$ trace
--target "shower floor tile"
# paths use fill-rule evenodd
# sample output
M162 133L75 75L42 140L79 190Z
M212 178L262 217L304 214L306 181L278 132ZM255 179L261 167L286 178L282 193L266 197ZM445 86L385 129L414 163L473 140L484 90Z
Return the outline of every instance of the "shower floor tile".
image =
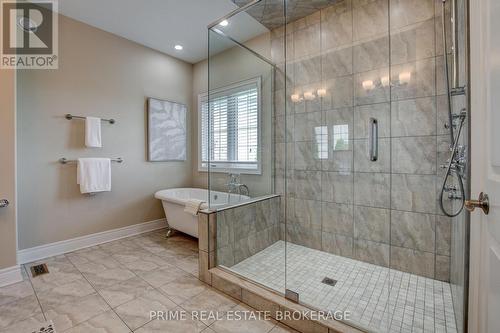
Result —
M411 333L422 332L434 332L453 333L457 332L452 301L451 288L449 283L439 281L343 257L282 241L278 241L262 251L230 268L233 272L280 292L285 292L285 245L287 258L286 263L287 288L300 294L300 302L321 310L342 311L349 311L351 320L347 322L368 331L381 332L407 332ZM322 282L325 277L336 280L336 284L331 286Z

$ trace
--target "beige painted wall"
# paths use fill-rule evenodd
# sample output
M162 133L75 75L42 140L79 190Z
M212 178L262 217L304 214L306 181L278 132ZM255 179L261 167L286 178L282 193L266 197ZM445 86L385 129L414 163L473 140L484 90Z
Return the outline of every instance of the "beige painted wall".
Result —
M188 112L192 112L192 65L68 18L60 16L60 69L52 71L41 70L20 71L18 79L18 134L19 248L23 249L54 242L158 219L164 216L160 203L152 197L156 190L191 185L191 155L188 150L188 162L150 163L146 161L146 98L150 96L188 104ZM125 163L112 165L112 192L98 194L92 197L81 195L76 182L76 165L61 165L56 161L61 157L72 159L80 157L122 157ZM84 149L84 122L80 120L68 121L63 117L67 113L117 119L116 125L102 124L104 149Z
M262 153L263 158L262 175L241 175L241 181L249 186L252 197L272 193L272 135L273 131L272 124L272 90L273 84L272 67L248 51L236 46L212 57L210 66L211 80L211 88L217 88L260 76L262 80L262 117L261 121L262 127ZM192 101L193 109L191 122L194 130L192 134L193 180L193 186L203 188L208 188L208 173L198 171L198 95L208 91L208 61L204 60L194 65L193 72L193 97ZM264 34L246 42L248 47L269 59L271 47L270 34ZM213 173L211 180L214 190L225 190L225 185L228 180L228 175L224 173ZM217 40L214 35L210 41L217 44Z
M16 222L15 213L16 203L15 198L16 194L15 183L15 87L15 71L2 69L0 71L0 173L0 199L8 199L10 203L9 207L5 208L0 208L0 269L11 267L16 265L16 252L17 248L16 239Z

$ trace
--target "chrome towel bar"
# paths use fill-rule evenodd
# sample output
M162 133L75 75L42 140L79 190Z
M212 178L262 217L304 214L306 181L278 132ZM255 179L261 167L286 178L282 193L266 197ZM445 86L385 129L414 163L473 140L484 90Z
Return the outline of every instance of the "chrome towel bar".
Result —
M76 116L71 114L67 114L66 113L65 118L69 120L76 119L86 119L86 117L80 116ZM108 122L111 124L115 124L117 122L113 119L102 119L101 117L101 121Z
M378 160L378 123L377 119L373 118L370 118L369 123L369 153L370 159L373 163L374 162Z
M77 163L77 160L68 160L65 158L60 158L59 161L62 164L72 164ZM112 162L121 163L123 163L124 162L122 158L114 158L116 159L111 159Z

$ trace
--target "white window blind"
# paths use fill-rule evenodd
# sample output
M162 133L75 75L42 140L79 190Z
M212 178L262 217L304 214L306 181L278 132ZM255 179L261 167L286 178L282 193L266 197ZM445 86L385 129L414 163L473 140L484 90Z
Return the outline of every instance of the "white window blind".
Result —
M198 97L201 111L200 117L201 147L200 170L206 170L209 164L214 171L226 171L231 170L252 173L260 173L259 130L260 96L260 79L255 79L212 92L209 99L207 95Z

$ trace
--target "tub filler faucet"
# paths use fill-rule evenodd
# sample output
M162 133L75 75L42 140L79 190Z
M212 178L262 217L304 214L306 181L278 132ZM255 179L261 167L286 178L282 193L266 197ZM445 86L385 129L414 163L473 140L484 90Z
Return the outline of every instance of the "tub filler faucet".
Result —
M231 194L236 194L249 196L250 194L248 186L244 184L240 183L239 179L240 175L234 173L230 173L229 176L229 183L225 184L228 189L228 193Z

